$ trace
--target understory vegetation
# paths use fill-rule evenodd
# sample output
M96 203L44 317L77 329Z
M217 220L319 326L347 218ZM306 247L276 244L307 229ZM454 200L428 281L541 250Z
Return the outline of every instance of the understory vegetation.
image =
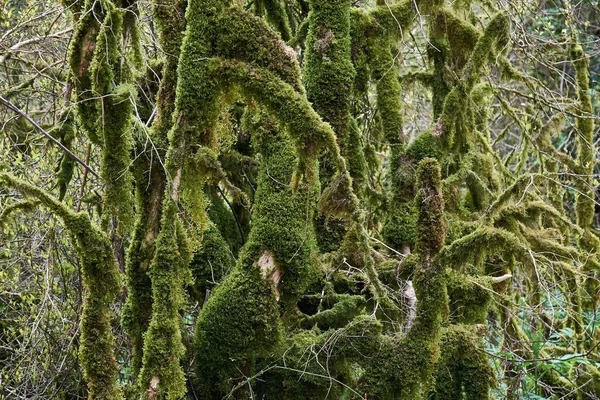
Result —
M0 14L0 399L280 399L468 400L491 399L600 399L600 92L600 6L598 1L539 0L4 0Z

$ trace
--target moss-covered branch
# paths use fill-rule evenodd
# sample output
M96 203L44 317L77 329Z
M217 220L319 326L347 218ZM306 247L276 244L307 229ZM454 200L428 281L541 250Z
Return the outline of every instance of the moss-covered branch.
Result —
M113 349L114 339L112 332L110 306L115 301L120 289L120 279L118 267L109 240L101 230L91 222L87 214L74 212L40 188L25 182L9 174L1 173L0 182L15 189L25 197L33 199L46 207L62 220L69 232L75 240L75 247L82 266L82 277L85 290L83 309L80 323L81 333L79 352L80 360L88 386L90 400L121 400L122 396L117 380L118 368Z

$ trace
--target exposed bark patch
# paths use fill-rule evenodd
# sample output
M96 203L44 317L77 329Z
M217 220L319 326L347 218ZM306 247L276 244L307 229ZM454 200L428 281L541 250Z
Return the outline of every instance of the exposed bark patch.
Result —
M257 263L261 270L261 272L264 278L273 282L275 292L276 300L279 301L280 299L280 294L278 290L278 286L281 279L282 272L279 266L275 262L273 253L268 250L264 250L262 254Z

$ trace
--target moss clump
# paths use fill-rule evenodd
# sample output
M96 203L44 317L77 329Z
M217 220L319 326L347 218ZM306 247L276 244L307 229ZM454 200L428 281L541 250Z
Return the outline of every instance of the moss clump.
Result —
M592 398L600 393L600 372L597 368L590 364L576 363L571 370L570 374L570 378L576 382L574 386L578 388L576 395L577 400L582 400Z
M384 226L383 235L386 244L399 251L406 247L413 248L416 237L417 213L413 202L401 201L397 201L393 203L392 208Z
M589 251L600 252L600 240L590 232L595 213L595 198L593 177L596 161L594 145L594 120L593 115L594 111L590 94L589 62L581 46L577 44L571 50L571 58L575 67L578 99L578 111L581 115L576 120L576 126L579 132L577 136L577 163L583 176L577 178L576 185L578 192L576 196L575 207L577 223L581 228L588 232L580 238L580 245ZM592 279L587 279L586 284L591 293L598 293L598 284ZM594 305L598 305L598 296L596 295L593 300Z
M292 143L288 135L276 122L273 118L263 113L249 117L254 146L261 156L261 162L252 220L252 229L246 247L255 251L259 249L267 249L273 253L275 261L282 273L279 288L282 302L288 307L292 306L304 292L309 284L316 276L315 256L316 250L314 229L311 221L314 211L318 188L305 183L294 192L289 186L297 159Z
M199 316L196 327L194 345L195 349L197 378L196 387L198 394L204 398L212 398L221 397L228 393L240 378L240 372L249 377L253 370L253 362L257 359L269 356L276 344L280 342L281 335L279 317L279 310L272 282L264 278L255 259L255 255L243 248L237 267L213 293Z
M417 174L417 185L418 189L415 198L415 204L418 209L417 228L417 245L416 249L418 253L426 257L436 255L441 249L444 243L445 233L445 227L443 219L443 209L444 205L441 193L441 180L439 164L436 160L430 158L426 158L419 163L419 168Z
M342 138L348 135L349 125L349 105L353 79L355 74L350 55L350 0L310 0L311 10L309 17L309 30L306 45L307 50L304 62L304 86L306 87L308 100L313 104L316 112L326 121L330 123L338 138Z
M75 161L70 157L66 155L63 155L58 168L58 177L57 182L59 189L59 201L63 200L66 194L68 186L72 178L75 165ZM49 132L51 134L56 138L60 140L65 147L70 148L74 139L76 134L76 130L73 119L67 115L65 119L55 128Z
M155 240L158 233L162 212L161 208L165 191L166 178L164 169L161 163L153 162L157 157L164 158L164 148L168 148L167 133L172 124L171 116L175 106L175 97L177 62L182 40L185 23L183 16L185 7L183 2L178 0L167 0L153 2L153 14L158 30L158 41L167 56L162 64L162 76L156 102L157 113L149 133L156 148L147 149L145 136L144 142L137 145L140 156L133 161L133 172L135 179L136 205L137 218L135 224L131 243L127 257L126 269L128 293L122 316L122 324L133 342L133 358L132 363L133 375L137 377L142 366L143 354L143 335L148 328L152 311L152 290L148 269L155 255Z
M283 40L287 42L291 39L292 35L285 2L281 0L260 0L266 12L267 19L272 26L274 27L276 31L280 33Z
M207 195L210 200L209 206L207 211L209 219L213 222L221 236L226 241L231 253L235 258L244 243L244 236L247 228L239 216L233 214L240 209L247 211L243 206L235 207L235 203L226 203L218 193L219 190L212 187L207 187ZM229 207L233 205L233 210Z
M97 131L93 133L99 137L99 143L103 148L101 175L106 184L104 199L104 211L110 216L116 217L120 223L117 232L123 234L132 228L134 219L131 181L132 177L129 168L131 162L130 153L132 143L130 120L133 108L130 99L134 97L135 87L128 85L122 85L116 86L121 80L120 66L121 62L123 19L122 11L108 2L104 5L106 15L96 38L97 43L90 68L91 84L92 93L99 98L93 102L97 108L95 116L88 124L93 123ZM80 117L91 118L94 116L80 115Z
M473 90L483 75L485 66L497 55L504 50L508 40L509 30L509 22L507 16L502 13L498 13L490 21L476 43L462 71L463 79L449 91L447 83L443 77L443 71L440 71L443 84L437 91L444 95L443 108L434 133L443 136L446 147L455 149L462 153L466 152L469 147L469 143L473 141L472 136L475 130L475 117L473 107L467 103ZM437 64L442 64L437 68L443 68L443 63L441 59ZM447 56L444 54L439 54L435 57ZM436 91L434 87L434 95Z

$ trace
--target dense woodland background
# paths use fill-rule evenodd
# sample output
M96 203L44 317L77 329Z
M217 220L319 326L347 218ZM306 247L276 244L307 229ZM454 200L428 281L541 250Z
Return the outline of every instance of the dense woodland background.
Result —
M0 399L223 399L600 399L600 227L599 154L600 6L598 1L548 0L155 0L3 0L0 8Z

